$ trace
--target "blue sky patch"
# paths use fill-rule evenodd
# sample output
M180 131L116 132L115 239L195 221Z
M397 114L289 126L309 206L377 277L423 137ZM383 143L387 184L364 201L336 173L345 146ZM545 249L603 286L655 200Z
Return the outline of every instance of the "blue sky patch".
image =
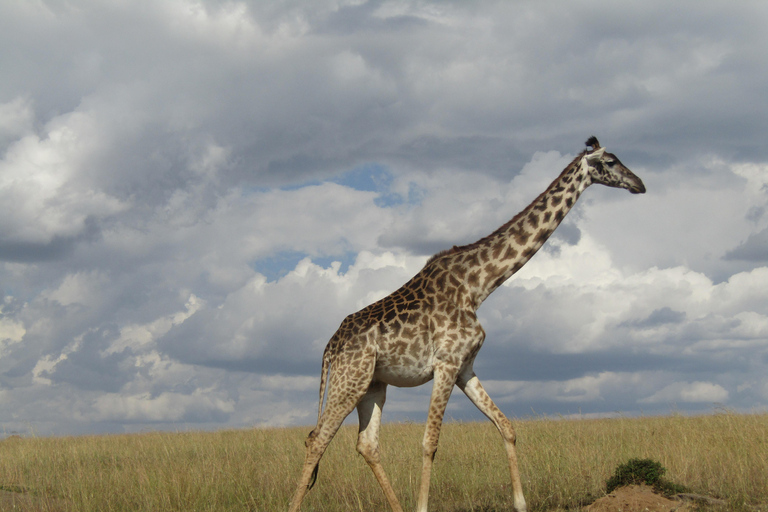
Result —
M350 251L340 254L325 256L311 256L307 253L299 251L288 250L277 253L271 256L265 257L252 262L250 266L257 272L265 276L268 282L273 282L278 280L294 270L299 262L309 256L313 263L324 268L329 268L333 262L337 261L341 262L340 273L344 274L355 261L357 254Z
M338 184L352 188L356 190L376 192L378 196L374 201L377 206L382 207L389 207L396 206L404 202L404 198L400 195L391 191L391 187L394 180L393 174L383 165L375 163L369 163L344 173L331 181Z

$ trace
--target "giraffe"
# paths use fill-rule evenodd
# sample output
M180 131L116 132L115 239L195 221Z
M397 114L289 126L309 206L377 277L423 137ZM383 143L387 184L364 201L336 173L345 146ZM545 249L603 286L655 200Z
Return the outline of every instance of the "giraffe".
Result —
M320 459L345 418L357 407L359 419L357 449L374 473L393 512L402 512L402 508L381 464L379 448L379 433L387 386L412 387L434 380L422 446L422 470L416 512L427 512L430 477L445 409L454 386L458 386L484 415L488 417L501 434L508 459L514 508L519 512L526 510L515 447L516 435L512 424L488 396L473 370L473 363L485 339L485 333L476 316L477 309L489 295L523 266L546 241L587 187L594 183L626 189L635 194L646 192L643 182L592 136L586 141L586 147L530 205L491 234L469 245L457 246L434 255L412 279L390 295L346 317L323 352L317 425L306 440L306 454L299 482L289 508L290 512L298 511L305 495L315 482Z

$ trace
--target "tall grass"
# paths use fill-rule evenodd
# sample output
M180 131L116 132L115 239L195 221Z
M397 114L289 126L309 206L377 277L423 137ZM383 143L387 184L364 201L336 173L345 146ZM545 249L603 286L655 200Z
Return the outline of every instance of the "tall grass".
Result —
M0 442L0 489L34 498L23 502L20 509L96 511L285 511L300 470L308 428L293 428L187 433L154 433L130 435L12 439ZM696 492L727 500L731 509L747 509L749 505L768 505L768 415L740 415L728 413L694 417L683 416L586 420L537 419L515 422L525 495L531 511L577 508L604 493L606 480L618 465L632 457L657 459L667 470L665 477ZM490 423L447 423L443 429L433 474L430 509L445 511L479 511L512 510L507 467L500 437ZM387 510L386 501L366 464L355 452L356 428L343 427L321 461L318 482L302 506L305 511L362 511ZM414 509L420 475L422 424L387 424L382 429L382 456L385 467L405 510Z

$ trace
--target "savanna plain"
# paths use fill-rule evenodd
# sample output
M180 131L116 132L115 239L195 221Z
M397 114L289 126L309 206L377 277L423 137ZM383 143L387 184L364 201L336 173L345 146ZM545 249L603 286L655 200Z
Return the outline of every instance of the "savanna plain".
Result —
M304 439L310 428L263 428L214 432L152 433L72 437L10 437L0 442L0 510L61 511L284 511L287 507L304 458ZM666 468L665 478L689 488L691 492L725 500L716 510L768 510L768 414L740 414L725 412L707 415L598 419L537 418L515 421L521 470L529 511L578 510L605 494L605 483L618 465L632 458L653 458ZM502 439L490 423L447 423L443 427L432 479L430 511L491 512L513 509ZM321 461L318 481L303 504L303 511L386 511L388 506L374 477L355 449L357 430L352 426L343 426ZM383 463L405 510L414 509L420 475L422 424L384 424L381 435Z

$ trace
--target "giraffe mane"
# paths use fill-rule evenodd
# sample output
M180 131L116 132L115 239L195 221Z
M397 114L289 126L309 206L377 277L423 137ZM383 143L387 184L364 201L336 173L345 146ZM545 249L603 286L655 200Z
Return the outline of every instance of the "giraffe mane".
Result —
M468 245L462 246L457 246L455 245L451 248L442 250L437 253L430 256L425 265L426 266L443 256L457 252L462 249L469 247ZM472 245L474 244L469 244Z
M519 221L522 216L527 214L530 206L534 204L545 194L549 191L549 187L526 207L509 221L504 224L492 233L472 243L466 245L460 246L455 245L451 248L443 250L431 256L426 262L425 267L444 256L454 254L462 251L471 250L483 244L488 240L502 232L506 231L510 226ZM579 162L585 155L590 153L600 147L596 137L592 136L587 141L587 146L593 146L593 150L586 149L577 155L563 170L555 181L559 180L563 175Z

